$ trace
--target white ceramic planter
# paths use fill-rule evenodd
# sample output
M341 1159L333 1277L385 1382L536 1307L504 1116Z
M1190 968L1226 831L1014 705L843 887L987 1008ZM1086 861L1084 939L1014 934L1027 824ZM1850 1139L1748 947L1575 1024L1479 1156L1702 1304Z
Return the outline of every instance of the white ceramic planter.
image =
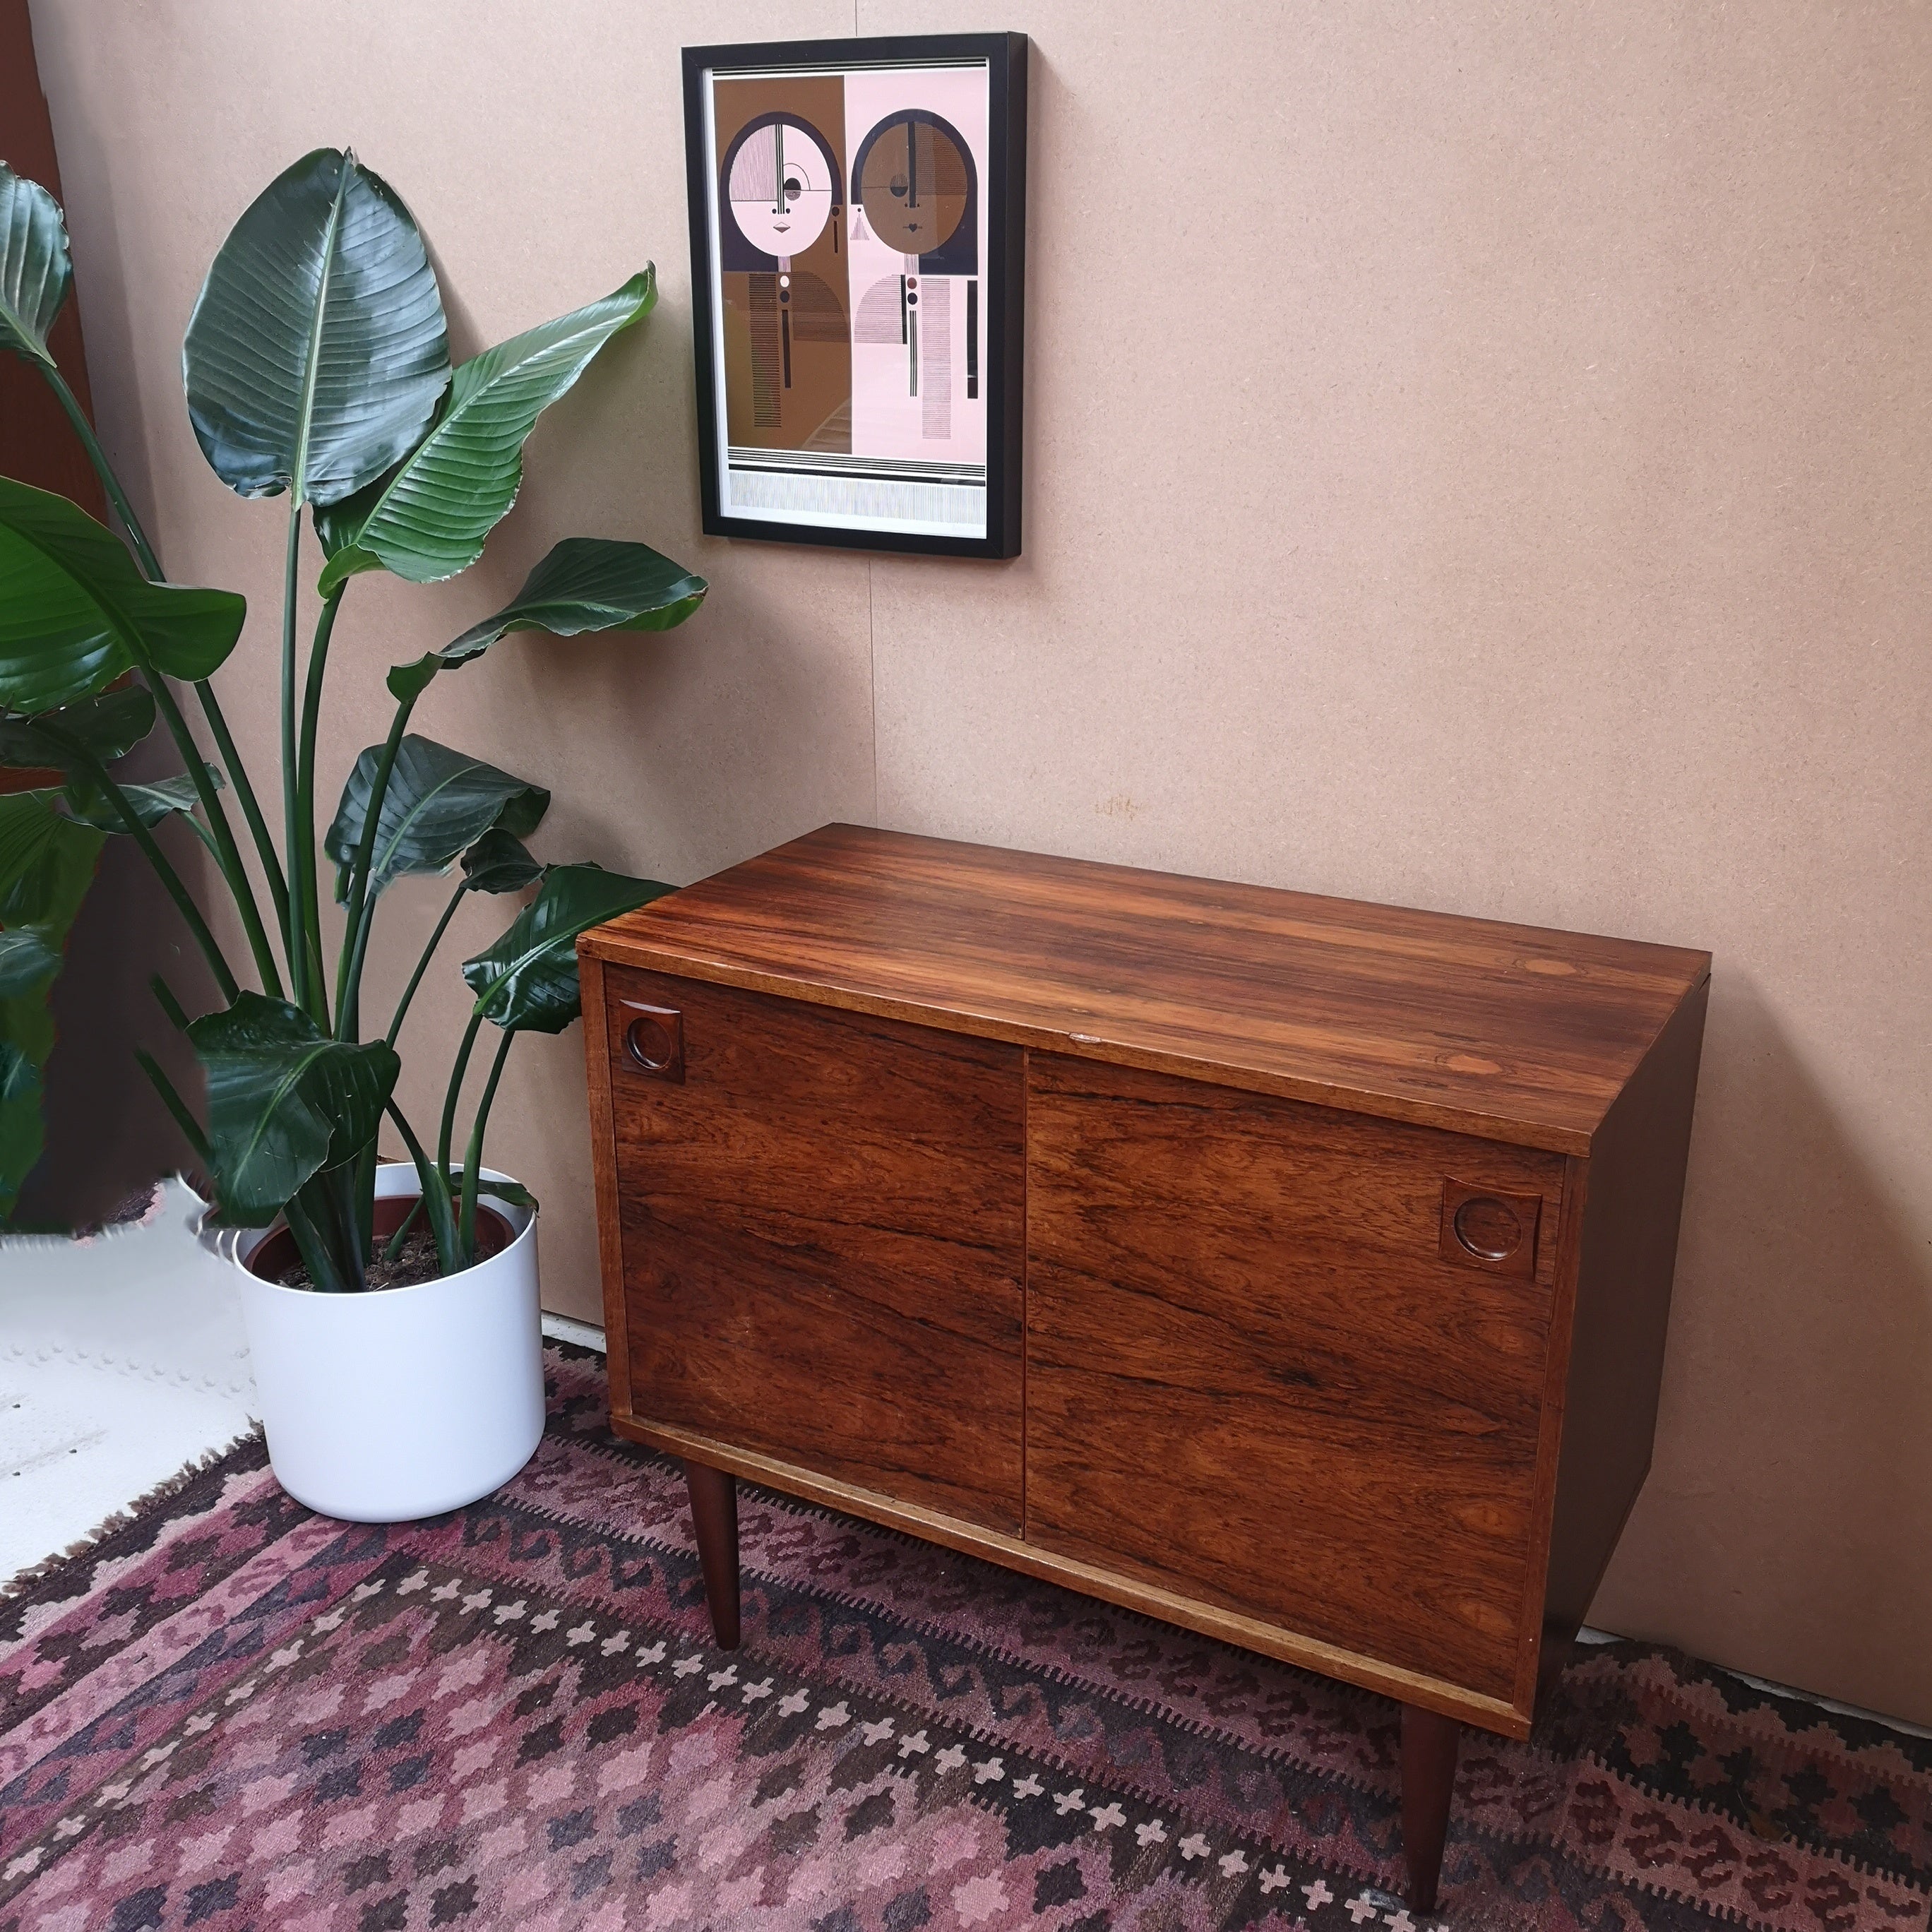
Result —
M261 1280L243 1265L267 1232L224 1231L214 1245L237 1265L254 1374L272 1466L284 1488L308 1508L334 1517L364 1522L406 1522L461 1507L490 1493L519 1472L537 1446L544 1420L536 1213L498 1201L490 1204L511 1224L512 1239L500 1252L459 1274L411 1286L344 1295L291 1289ZM420 1189L412 1165L382 1165L375 1177L377 1198L416 1196Z

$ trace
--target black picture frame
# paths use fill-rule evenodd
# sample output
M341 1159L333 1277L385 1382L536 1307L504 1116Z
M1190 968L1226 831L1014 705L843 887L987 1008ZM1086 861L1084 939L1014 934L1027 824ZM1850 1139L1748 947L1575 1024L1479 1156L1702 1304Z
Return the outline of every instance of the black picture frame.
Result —
M703 529L707 535L908 554L1010 560L1021 554L1028 60L1028 39L1018 32L882 37L695 46L682 50ZM734 514L724 508L722 492L728 454L721 434L722 370L718 366L721 242L714 231L712 164L707 146L707 78L799 68L832 69L980 62L987 66L988 178L972 185L986 200L987 252L972 298L983 302L986 402L986 534L981 537L781 520L775 516Z

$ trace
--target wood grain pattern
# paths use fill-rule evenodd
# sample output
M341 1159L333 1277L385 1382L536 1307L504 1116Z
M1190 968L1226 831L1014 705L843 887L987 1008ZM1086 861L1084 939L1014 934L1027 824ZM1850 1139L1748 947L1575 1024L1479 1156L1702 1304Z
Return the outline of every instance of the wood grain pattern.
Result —
M1416 1712L1528 1736L1539 1666L1586 1606L1648 1464L1708 969L1708 956L832 826L589 935L581 942L612 1344L614 1426L626 1436L1394 1696ZM1414 1720L1418 1895L1430 1883L1454 1732ZM656 1033L646 1068L626 1052L627 1022L644 1008L680 1016L686 1084Z
M1558 1157L1142 1072L1034 1054L1029 1070L1027 1540L1504 1701L1514 1696L1525 1601L1538 1592L1528 1568L1555 1268L1550 1244L1532 1280L1451 1267L1438 1253L1444 1178L1542 1199L1552 1226L1560 1210L1564 1162Z
M1588 1154L1592 1138L1658 1031L1710 964L1704 952L1512 926L832 825L640 910L587 935L584 950L607 959L1114 1064L1211 1077L1226 1084L1564 1153Z
M1024 1088L1018 1050L997 1043L614 968L604 977L602 1051L611 1085L630 1414L743 1444L996 1528L1018 1529L1022 1479ZM684 1082L670 1084L633 1066L624 1049L628 1000L681 1010Z
M1028 1544L1019 1538L824 1474L820 1470L674 1426L613 1414L613 1430L622 1438L681 1459L697 1459L710 1466L1207 1636L1520 1739L1529 1735L1529 1718L1508 1700L1486 1697L1357 1651L1330 1645L1107 1569Z

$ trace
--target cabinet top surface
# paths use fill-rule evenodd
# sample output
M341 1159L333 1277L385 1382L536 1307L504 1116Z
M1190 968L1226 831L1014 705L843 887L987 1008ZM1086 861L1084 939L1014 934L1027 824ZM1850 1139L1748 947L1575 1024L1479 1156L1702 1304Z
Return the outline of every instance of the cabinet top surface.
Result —
M1710 970L1707 953L833 824L745 862L586 934L580 950L602 960L710 981L1578 1154L1667 1020Z

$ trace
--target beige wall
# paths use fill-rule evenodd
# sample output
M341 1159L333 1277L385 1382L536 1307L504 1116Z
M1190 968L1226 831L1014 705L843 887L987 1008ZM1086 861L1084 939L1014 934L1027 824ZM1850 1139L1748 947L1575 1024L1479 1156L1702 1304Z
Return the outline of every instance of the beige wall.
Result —
M177 346L205 262L238 210L280 166L313 144L348 140L407 195L434 243L462 351L602 291L654 256L664 299L538 433L523 503L476 572L430 592L362 579L346 604L328 783L381 726L378 675L485 610L558 535L641 534L712 577L708 610L664 643L515 643L430 694L421 726L556 788L544 848L687 880L832 816L1711 947L1717 971L1656 1467L1594 1612L1598 1622L1864 1703L1932 1720L1932 1059L1928 986L1928 292L1932 14L1916 4L1376 6L967 5L472 4L35 0L35 22L65 170L100 412L176 572L245 588L259 615L226 683L253 733L269 728L279 514L230 500L202 466L180 407ZM1022 27L1035 41L1027 555L1013 566L964 566L704 542L697 536L677 46L683 41L853 31ZM596 1288L576 1035L518 1049L494 1151L539 1188L550 1298L590 1312ZM426 882L392 896L375 976L394 986L441 898ZM450 972L412 1042L453 1032L461 1000Z

